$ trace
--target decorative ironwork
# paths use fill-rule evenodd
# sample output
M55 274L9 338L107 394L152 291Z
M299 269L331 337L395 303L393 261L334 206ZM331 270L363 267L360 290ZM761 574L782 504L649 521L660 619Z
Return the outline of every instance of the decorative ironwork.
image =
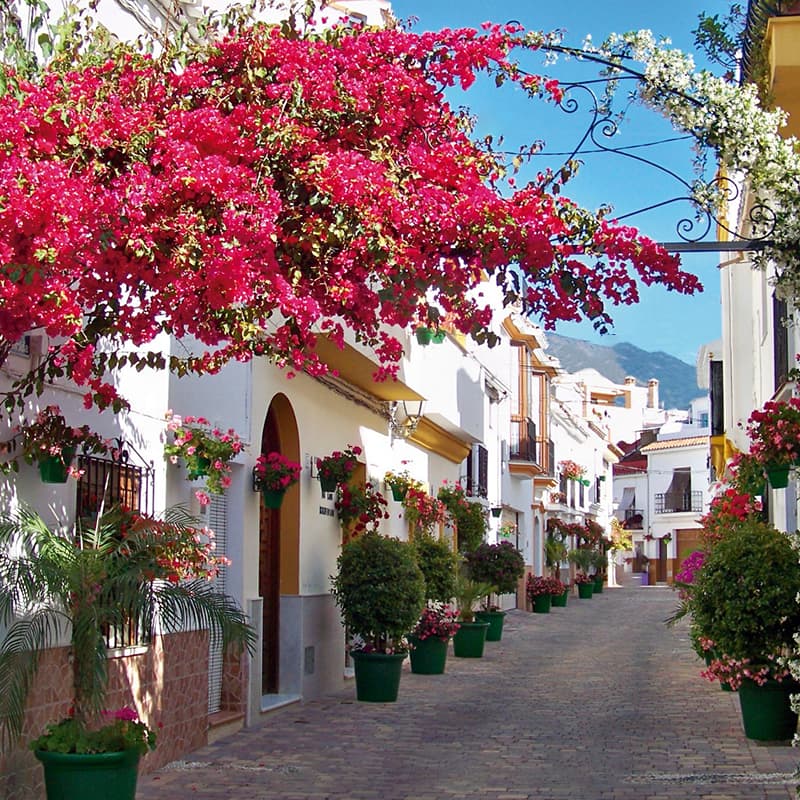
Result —
M776 215L773 209L763 202L756 204L749 210L746 222L752 236L746 240L713 210L700 204L695 196L694 186L669 167L632 151L630 146L611 147L610 142L619 132L619 124L599 100L592 86L599 84L607 84L611 81L641 81L645 76L625 75L611 78L569 82L559 84L565 94L558 107L567 114L574 114L584 108L576 94L582 94L589 104L590 123L562 165L564 169L581 154L587 154L586 145L590 143L599 152L620 156L656 170L674 180L682 187L681 194L614 217L620 221L677 203L689 203L695 210L694 219L685 216L676 222L676 233L682 242L691 244L698 243L707 237L713 226L726 232L734 242L747 245L745 249L759 249L769 244L774 231ZM741 196L741 188L731 179L720 175L702 184L702 190L722 205L734 202Z
M97 514L101 508L117 504L122 505L129 509L152 515L154 508L154 466L152 462L146 462L139 452L130 444L121 439L116 439L109 455L101 457L88 455L79 455L78 466L82 473L78 481L77 514L78 519L87 519Z
M733 180L724 176L718 176L698 186L698 182L692 184L664 164L633 152L649 145L610 146L610 141L619 131L619 125L607 103L600 101L593 87L600 85L605 87L604 96L610 97L610 87L624 81L644 84L647 76L617 60L550 41L542 43L541 50L600 65L605 72L601 77L580 81L558 82L564 94L558 106L565 114L574 114L584 107L576 95L581 94L589 103L590 120L588 126L562 164L553 174L557 175L579 156L594 152L586 146L591 145L599 152L623 157L657 170L675 181L682 187L677 196L614 217L621 221L677 203L688 203L695 209L694 219L683 217L676 222L676 231L680 241L660 243L671 252L740 251L760 250L772 244L776 218L775 210L762 201L749 208L744 224L748 229L749 239L727 224L714 209L700 203L693 189L700 188L720 205L734 201L740 197L741 190ZM703 241L712 229L713 225L731 237L728 241ZM698 99L681 92L673 92L675 96L699 106ZM508 24L522 26L518 20L509 20Z

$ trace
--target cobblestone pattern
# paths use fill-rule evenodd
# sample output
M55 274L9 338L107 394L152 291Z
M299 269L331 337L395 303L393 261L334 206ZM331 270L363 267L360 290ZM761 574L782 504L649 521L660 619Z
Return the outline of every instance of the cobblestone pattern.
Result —
M198 750L186 759L140 779L137 800L187 798L258 800L550 800L779 800L795 797L792 775L800 753L787 746L764 746L747 741L742 734L737 697L698 677L702 665L690 648L685 625L667 629L662 622L674 608L675 596L667 587L630 587L607 590L589 601L570 597L568 607L546 615L515 611L508 614L503 641L489 644L482 660L449 658L445 676L413 675L406 665L397 704L355 703L353 687L321 701L293 705L267 715L263 724Z

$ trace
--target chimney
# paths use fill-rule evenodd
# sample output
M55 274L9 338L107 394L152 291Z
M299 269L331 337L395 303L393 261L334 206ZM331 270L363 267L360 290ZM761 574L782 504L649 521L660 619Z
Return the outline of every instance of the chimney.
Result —
M648 382L648 408L653 409L659 409L659 394L658 390L659 382L656 378L651 378Z
M624 386L625 408L629 409L633 407L632 399L633 389L636 384L636 379L631 376L626 376L624 379Z

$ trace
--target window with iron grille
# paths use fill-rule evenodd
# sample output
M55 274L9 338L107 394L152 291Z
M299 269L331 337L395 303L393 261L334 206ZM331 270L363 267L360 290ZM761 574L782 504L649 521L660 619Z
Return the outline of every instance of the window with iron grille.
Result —
M133 511L152 515L153 508L154 469L139 457L140 465L131 463L131 448L120 442L118 447L114 448L110 457L79 455L78 466L81 473L78 483L76 511L78 520L85 526L93 525L101 511L117 505ZM109 623L104 626L106 646L113 649L149 644L152 634L152 618L130 615L124 615L121 622Z
M474 497L479 497L486 498L488 495L488 451L483 445L477 444L473 446L473 451L467 458L467 494Z

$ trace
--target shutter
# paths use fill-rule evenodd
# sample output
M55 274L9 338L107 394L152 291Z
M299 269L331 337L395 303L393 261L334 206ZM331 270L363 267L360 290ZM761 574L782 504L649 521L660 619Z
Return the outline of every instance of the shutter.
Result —
M478 495L484 498L488 497L488 450L482 445L476 445L478 456Z
M773 294L773 345L774 367L774 392L787 381L789 365L789 341L787 321L787 305L785 300L780 299Z
M724 425L724 385L723 362L719 360L710 361L710 395L711 417L711 435L716 436L724 434L725 430Z
M221 641L215 641L209 640L208 713L213 714L221 711L221 696L223 673L223 651ZM211 502L208 507L208 514L207 525L214 531L216 546L215 555L224 557L227 553L227 504L225 494L211 496ZM222 567L213 582L215 589L221 592L226 592L226 568Z

